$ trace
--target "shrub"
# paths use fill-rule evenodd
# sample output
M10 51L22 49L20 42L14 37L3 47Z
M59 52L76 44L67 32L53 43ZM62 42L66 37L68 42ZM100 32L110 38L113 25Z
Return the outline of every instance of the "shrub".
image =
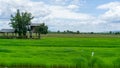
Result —
M88 67L91 68L104 68L105 65L104 64L103 60L101 58L97 57L91 57L91 58L88 62Z
M75 58L76 67L79 68L87 68L87 60L85 58L81 57L76 59Z
M113 60L114 68L120 68L120 58L117 58L114 62Z

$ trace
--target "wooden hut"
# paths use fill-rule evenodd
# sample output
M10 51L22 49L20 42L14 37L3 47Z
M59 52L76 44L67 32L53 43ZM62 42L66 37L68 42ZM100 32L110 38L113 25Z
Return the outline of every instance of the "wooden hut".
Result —
M12 35L14 34L15 30L13 29L1 29L0 32L2 34L5 36L7 35L8 37L9 34Z

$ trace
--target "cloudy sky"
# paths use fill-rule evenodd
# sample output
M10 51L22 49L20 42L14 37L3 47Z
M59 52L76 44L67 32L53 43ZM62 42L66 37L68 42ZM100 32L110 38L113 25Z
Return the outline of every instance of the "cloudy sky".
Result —
M48 25L49 29L49 30L54 31L61 30L59 31L69 30L76 31L78 30L82 32L94 32L111 31L120 31L120 0L0 0L0 29L6 28L10 28L9 23L10 16L11 14L15 14L17 9L21 9L19 10L23 12L26 11L32 13L32 14L35 18L31 21L34 23L39 23L44 22Z

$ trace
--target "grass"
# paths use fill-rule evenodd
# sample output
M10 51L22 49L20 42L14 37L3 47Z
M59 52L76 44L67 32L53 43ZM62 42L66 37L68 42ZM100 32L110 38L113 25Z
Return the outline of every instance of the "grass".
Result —
M19 39L15 40L17 39L0 39L1 43L0 41L0 46L33 46L48 47L109 47L107 48L114 47L120 47L120 42L119 44L120 39L118 38L55 38L52 37L48 38L44 38L40 40L28 39L24 40L22 39L23 40Z
M95 68L119 68L120 66L120 51L119 53L120 47L120 38L114 37L76 37L77 36L71 37L73 38L67 36L63 37L63 35L58 37L54 37L50 36L46 35L48 36L44 36L41 40L37 39L0 39L0 66L4 66L3 67L7 66L13 68L15 67L13 66L21 66L30 68L29 66L36 68L42 66L42 68L45 68L45 66L51 67L50 66L53 65L52 67L55 68L57 67L66 68L65 66L70 66L74 68ZM92 52L94 52L94 56L92 56Z

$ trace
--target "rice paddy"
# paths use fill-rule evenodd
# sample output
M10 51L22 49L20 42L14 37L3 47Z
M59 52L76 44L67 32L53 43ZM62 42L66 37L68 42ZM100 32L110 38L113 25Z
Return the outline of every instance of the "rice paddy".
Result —
M120 68L120 40L119 35L118 35L114 37L113 35L109 37L107 35L107 37L94 35L92 36L90 35L85 37L85 36L75 35L71 37L72 36L66 35L61 35L57 36L53 35L44 35L41 40L39 39L0 39L0 66L4 68L4 67L13 68Z

